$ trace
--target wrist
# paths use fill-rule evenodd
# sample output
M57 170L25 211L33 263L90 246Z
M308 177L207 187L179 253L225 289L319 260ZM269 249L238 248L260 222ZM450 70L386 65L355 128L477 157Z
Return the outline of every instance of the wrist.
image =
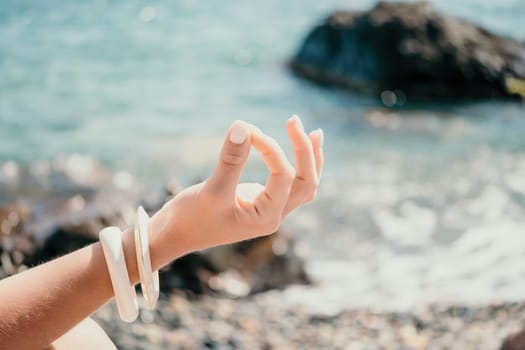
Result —
M176 224L176 220L171 219L171 210L167 209L169 206L164 206L150 218L149 235L151 262L153 270L157 270L167 265L176 259L193 251L190 244L188 235L182 232Z

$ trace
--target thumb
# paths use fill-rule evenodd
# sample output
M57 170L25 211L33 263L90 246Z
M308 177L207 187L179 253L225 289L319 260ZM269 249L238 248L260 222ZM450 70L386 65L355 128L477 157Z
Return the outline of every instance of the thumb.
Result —
M230 128L227 135L221 150L219 162L211 178L207 181L206 186L211 190L216 192L229 193L234 194L244 166L248 158L251 146L250 137L250 128L247 123L240 121L235 121Z

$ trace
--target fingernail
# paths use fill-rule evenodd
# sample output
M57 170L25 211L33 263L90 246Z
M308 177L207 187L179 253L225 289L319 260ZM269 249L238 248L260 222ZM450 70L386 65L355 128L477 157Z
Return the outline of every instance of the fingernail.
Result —
M319 146L322 147L324 143L324 133L322 129L320 128L319 128L316 130L319 135Z
M235 121L230 130L230 134L229 136L230 142L234 143L235 144L242 144L245 142L248 135L248 131L246 126L241 122L239 121Z
M301 120L297 115L293 115L291 119L294 123L296 123L299 128L302 132L304 132L304 128L303 124Z

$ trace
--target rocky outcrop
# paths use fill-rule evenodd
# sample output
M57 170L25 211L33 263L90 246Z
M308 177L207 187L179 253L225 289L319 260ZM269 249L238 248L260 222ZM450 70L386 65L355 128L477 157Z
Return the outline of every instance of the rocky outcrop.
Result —
M403 101L407 98L473 98L525 96L525 44L516 40L499 36L469 22L439 13L428 2L410 3L379 2L374 8L365 12L338 11L329 16L324 22L312 30L291 62L291 69L301 76L319 83L334 85L377 94L387 91L394 92Z

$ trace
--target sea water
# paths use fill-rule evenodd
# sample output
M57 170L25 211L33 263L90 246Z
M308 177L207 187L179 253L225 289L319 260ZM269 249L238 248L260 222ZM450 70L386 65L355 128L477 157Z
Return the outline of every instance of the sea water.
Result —
M300 241L300 252L307 252L310 272L321 282L317 288L291 288L287 293L291 300L312 305L322 298L323 304L339 308L345 306L371 306L402 309L427 301L482 302L525 298L525 108L520 103L488 101L469 103L410 103L405 108L392 111L384 110L379 96L367 96L318 87L292 76L285 65L311 28L335 8L361 10L370 7L373 1L325 1L303 0L250 2L244 1L92 1L80 2L3 0L0 10L0 163L26 166L64 154L83 154L102 162L115 171L126 170L139 183L158 188L172 176L184 185L210 174L226 129L233 120L242 119L254 124L283 143L287 152L291 155L284 128L286 119L295 113L301 116L307 129L324 128L326 164L318 199L290 216L285 225ZM440 10L465 18L502 34L524 40L525 3L521 1L460 0L435 2ZM259 157L249 164L246 180L264 181L265 173Z

